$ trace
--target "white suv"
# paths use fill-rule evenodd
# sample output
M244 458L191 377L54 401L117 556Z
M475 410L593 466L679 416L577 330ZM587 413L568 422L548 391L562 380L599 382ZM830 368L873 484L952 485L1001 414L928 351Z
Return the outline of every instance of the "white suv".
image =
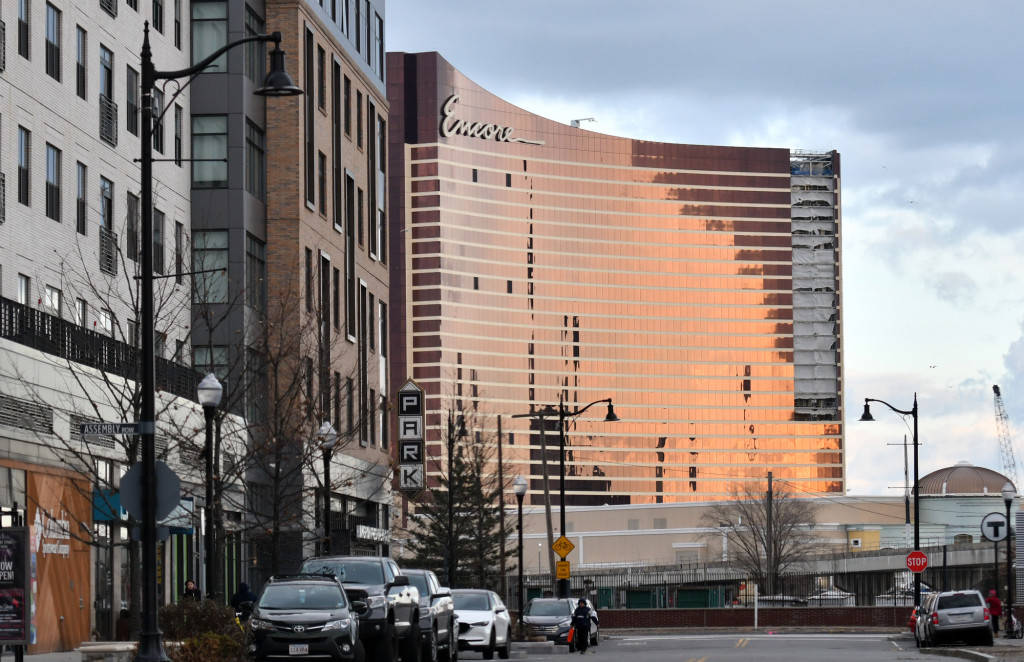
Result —
M458 650L471 650L483 652L483 659L492 659L496 650L502 660L510 658L511 636L511 619L508 611L498 595L492 591L479 589L457 589L452 592L459 629Z

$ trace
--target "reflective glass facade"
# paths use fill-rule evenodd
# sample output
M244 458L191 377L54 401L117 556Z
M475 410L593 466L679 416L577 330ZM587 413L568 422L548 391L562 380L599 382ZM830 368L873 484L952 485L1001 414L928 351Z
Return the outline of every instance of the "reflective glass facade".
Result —
M567 504L659 503L723 498L742 481L764 482L767 471L799 492L844 492L840 361L838 154L817 155L804 174L805 157L784 149L720 147L661 143L606 136L557 123L512 106L468 80L436 53L389 53L392 266L406 265L392 275L392 359L396 384L411 376L427 391L427 455L441 458L447 410L465 411L486 444L496 440L497 415L502 415L506 475L530 477L530 504L542 489L541 426L545 427L552 489L558 491L557 418L510 418L563 402L570 413L596 400L611 398L620 422L604 422L604 404L566 421Z

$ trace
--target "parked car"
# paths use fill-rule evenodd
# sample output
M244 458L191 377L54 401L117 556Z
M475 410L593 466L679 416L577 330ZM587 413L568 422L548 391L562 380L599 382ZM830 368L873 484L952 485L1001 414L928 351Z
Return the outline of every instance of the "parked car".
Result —
M922 648L936 645L942 641L955 640L977 641L981 645L993 646L993 633L991 627L991 616L979 590L965 590L963 591L948 591L929 594L922 603L915 631L915 640L918 646Z
M441 586L435 574L431 571L403 568L402 573L409 578L410 584L419 591L420 611L419 631L421 644L421 662L435 662L440 659L444 662L455 662L458 652L458 623L450 590Z
M370 662L394 662L399 650L405 659L414 659L419 645L419 591L409 584L408 577L401 575L398 566L392 559L384 557L332 556L308 559L300 566L303 573L331 575L341 582L349 601L366 603L367 611L359 614L359 634Z
M491 591L476 589L457 589L452 591L452 596L459 627L458 646L459 650L472 650L482 652L484 659L492 659L496 650L501 659L509 659L511 644L511 619L507 609L497 594Z
M350 603L340 583L335 578L319 575L298 575L270 578L254 606L248 625L249 638L248 651L256 661L297 656L323 658L338 661L362 662L364 651L359 639L358 620L352 612L365 609L365 605Z

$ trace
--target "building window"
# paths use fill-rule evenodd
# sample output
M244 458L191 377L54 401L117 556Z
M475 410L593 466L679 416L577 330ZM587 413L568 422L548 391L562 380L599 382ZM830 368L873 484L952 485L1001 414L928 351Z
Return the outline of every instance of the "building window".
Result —
M262 353L250 348L246 348L246 371L248 375L246 401L247 418L250 423L263 423L266 419L266 403L267 369L266 362Z
M367 334L369 347L370 351L374 351L376 347L377 334L376 317L376 300L374 294L368 294L369 299L367 308L368 318L368 330Z
M357 90L356 95L356 138L357 146L361 148L363 145L363 113L362 109L363 99L362 91Z
M106 335L111 336L113 335L114 325L114 318L113 313L108 309L104 308L99 311L98 319L99 326Z
M343 84L344 90L344 99L343 103L344 109L344 133L351 136L351 80L345 75Z
M113 183L104 177L100 177L100 192L101 198L100 202L101 220L101 226L108 231L113 231Z
M382 358L386 358L388 354L388 329L387 306L385 302L381 301L379 304L379 342L380 354Z
M265 47L264 42L248 42L246 46L245 74L254 84L262 85L265 75L266 62ZM263 19L250 7L246 4L245 27L245 37L251 37L263 34L265 28Z
M46 147L46 217L61 222L61 151L47 142Z
M305 248L305 281L306 309L308 313L314 311L314 281L312 251L310 248Z
M260 201L265 201L266 191L265 135L261 128L247 118L246 123L246 190Z
M332 68L332 121L331 125L332 143L332 207L333 223L336 230L342 231L343 225L342 202L341 129L341 68L339 63L335 61Z
M361 28L363 20L361 9L361 4L360 0L355 0L355 33L356 49L357 53L362 52L362 30Z
M368 422L367 418L368 404L368 379L367 320L367 289L365 284L361 282L359 288L359 321L358 356L359 394L359 415L360 443L365 446L368 439Z
M261 313L266 312L266 252L265 243L247 232L246 259L246 300L248 305Z
M327 164L326 155L322 152L318 152L318 178L319 200L319 210L320 214L326 216L327 211L326 198L326 174Z
M346 302L346 333L349 338L355 339L355 325L356 307L355 258L356 250L355 241L356 237L355 200L355 187L354 178L346 172L345 221L346 248L345 255Z
M154 29L162 34L164 30L164 23L163 0L152 0L152 22Z
M312 414L314 405L314 371L312 358L306 356L303 360L303 374L305 385L304 391L306 398L306 405L307 413Z
M136 11L138 11L138 0L126 0L126 4L132 9Z
M341 425L342 408L341 403L342 396L341 377L340 372L335 371L333 374L333 414L332 421L336 431L342 430Z
M44 304L46 311L55 316L62 317L62 293L60 289L47 285L44 287Z
M350 37L350 0L342 0L342 20L343 24L342 29L346 37Z
M175 222L175 281L177 285L183 283L184 259L184 244L185 240L183 223Z
M134 135L139 135L139 108L140 110L139 98L140 90L139 73L129 66L127 67L126 84L127 128L130 133Z
M197 372L204 374L213 373L222 382L226 380L228 370L228 355L227 346L221 345L198 345L193 347L193 365Z
M177 49L181 50L181 0L174 0L173 8L174 16L174 32L173 37L174 45Z
M76 298L75 314L76 316L75 321L80 326L85 327L87 323L88 313L88 305L85 299Z
M192 236L193 250L193 270L200 273L194 274L193 281L194 285L193 302L200 304L226 303L228 299L228 232L221 230L216 231L195 231Z
M164 213L154 208L152 213L153 249L153 272L159 274L163 274L165 269L164 240Z
M369 389L368 404L369 406L366 415L369 421L369 442L371 446L375 446L378 444L377 439L377 420L376 409L377 401L375 389Z
M326 55L322 46L317 45L317 83L318 97L317 102L320 109L325 111L326 107Z
M359 246L364 246L364 193L362 188L358 188L357 193L357 237Z
M30 305L31 295L31 278L23 274L18 274L18 303L22 305Z
M223 115L213 115L209 116L192 116L192 156L194 160L192 164L193 188L222 188L227 186L228 169L227 164L227 117Z
M118 129L117 122L117 106L113 99L113 75L114 57L112 52L101 44L100 49L100 70L99 74L100 136L104 141L116 146Z
M152 97L152 105L153 127L152 140L153 150L158 153L163 154L164 150L164 127L162 114L164 105L163 94L160 90L154 90Z
M340 270L337 268L333 268L333 306L332 310L333 320L333 325L335 329L340 331L340 321L341 317L340 306L341 301L340 292Z
M387 122L381 117L377 117L377 139L378 143L376 153L377 166L375 191L376 195L376 252L379 260L383 263L387 263L387 250L386 241L387 237L386 222L386 194L387 188L386 165L387 133Z
M375 14L375 36L376 72L380 80L384 81L385 50L384 49L384 25L382 17L378 14Z
M355 415L354 408L354 380L349 376L346 380L346 430L350 435L354 430L354 419Z
M222 1L194 1L191 6L192 26L192 63L197 64L227 43L227 3ZM205 72L227 72L226 52L212 62Z
M76 25L76 92L79 97L83 99L87 99L87 31Z
M18 202L26 206L30 206L30 172L31 150L31 132L23 127L19 126L18 135Z
M51 4L47 3L46 8L45 57L45 64L46 74L58 81L61 80L61 12Z
M87 166L78 161L76 164L76 229L79 234L87 235L87 193L88 187Z
M306 202L312 207L315 203L315 190L314 135L313 124L314 120L313 109L314 100L311 92L305 95L305 124L304 128L305 168L305 188ZM305 90L312 91L314 86L314 43L312 31L307 28L305 32L305 43L303 64L305 73Z
M30 59L30 30L29 26L31 13L30 0L18 0L18 51L20 55L26 59Z
M179 168L182 164L182 136L183 110L181 106L175 104L174 109L174 162Z
M139 251L139 235L140 209L139 198L130 192L128 192L127 197L126 252L127 258L134 261L138 261Z
M364 0L364 28L365 32L364 47L365 45L364 58L366 63L372 66L371 26L371 16L369 0Z

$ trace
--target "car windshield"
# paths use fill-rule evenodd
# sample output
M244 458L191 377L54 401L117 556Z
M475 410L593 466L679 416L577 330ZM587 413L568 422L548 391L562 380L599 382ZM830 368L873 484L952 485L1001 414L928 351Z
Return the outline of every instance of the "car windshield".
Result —
M486 611L490 610L488 598L485 594L477 593L460 594L456 593L453 597L455 609L471 611Z
M430 595L426 575L413 573L408 575L410 585L414 586L418 591L421 597Z
M338 586L326 584L273 584L266 587L259 601L259 607L265 609L293 609L332 610L344 608L346 604L345 594Z
M978 607L982 606L981 597L975 593L962 593L939 597L937 608L938 610L962 608L974 607Z
M302 567L302 572L309 574L323 574L332 573L342 582L377 585L385 584L381 562L374 561L350 560L345 561L328 559L312 559L305 562Z
M566 616L570 611L568 602L562 600L546 601L535 601L530 602L525 615L536 616Z

